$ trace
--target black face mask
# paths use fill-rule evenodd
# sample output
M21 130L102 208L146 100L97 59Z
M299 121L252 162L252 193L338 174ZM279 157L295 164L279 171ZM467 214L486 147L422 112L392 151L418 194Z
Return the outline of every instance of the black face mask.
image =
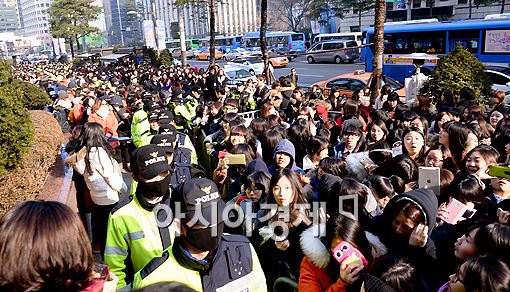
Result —
M165 195L169 191L169 187L171 176L172 175L167 175L164 179L160 181L147 183L140 181L138 181L137 189L137 193L138 193L144 196L151 196L160 197Z
M185 239L189 244L198 249L202 251L214 251L218 246L220 242L223 232L224 222L220 222L216 225L217 231L215 238L211 235L214 227L212 227L201 229L193 229L187 228L186 233Z

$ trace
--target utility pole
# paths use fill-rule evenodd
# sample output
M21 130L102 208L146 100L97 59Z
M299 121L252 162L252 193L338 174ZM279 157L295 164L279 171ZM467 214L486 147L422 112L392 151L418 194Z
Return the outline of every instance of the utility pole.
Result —
M181 51L181 63L184 68L187 64L187 58L186 37L183 10L183 5L177 5L178 24L179 30L180 43Z

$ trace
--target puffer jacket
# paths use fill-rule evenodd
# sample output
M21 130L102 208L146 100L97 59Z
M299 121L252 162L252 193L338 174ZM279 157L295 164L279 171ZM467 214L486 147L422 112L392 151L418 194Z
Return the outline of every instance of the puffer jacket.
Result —
M119 193L125 193L128 189L123 179L119 164L115 159L109 157L108 153L101 147L94 147L90 151L89 156L90 166L92 171L91 175L85 170L86 148L82 148L81 150L67 158L66 163L72 166L74 170L83 175L87 186L90 190L91 197L95 204L100 205L110 205L119 202Z

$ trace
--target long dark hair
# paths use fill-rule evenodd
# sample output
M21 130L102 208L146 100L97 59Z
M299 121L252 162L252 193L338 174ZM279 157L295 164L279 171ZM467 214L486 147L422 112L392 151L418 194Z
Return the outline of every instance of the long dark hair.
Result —
M96 123L88 123L84 125L84 126L79 139L79 146L76 148L79 149L86 148L85 165L85 171L90 174L94 173L93 172L90 165L89 156L90 152L92 148L103 148L112 160L114 159L115 155L115 150L108 142L104 133L104 129L100 124Z
M467 260L461 267L458 273L463 274L462 277L458 276L462 280L467 292L488 291L499 292L508 291L508 287L510 287L510 271L504 262L495 257L489 256L480 256L478 257L473 257Z
M451 152L455 162L458 163L462 161L462 154L464 150L467 140L469 133L469 129L463 124L459 122L450 121L443 125L443 130L447 132L449 136L449 148Z
M281 178L286 177L290 181L294 198L290 205L290 211L291 219L289 223L289 227L295 221L299 215L300 210L296 208L298 204L306 204L308 201L305 196L305 194L297 174L293 170L286 168L276 170L272 176L270 182L269 192L267 200L268 204L277 204L276 200L274 196L273 188L278 182Z
M363 228L362 224L357 221L339 213L335 213L326 221L326 234L321 240L328 250L331 250L331 245L335 239L339 238L349 243L358 249L364 256L369 263L372 261L371 247ZM340 266L336 260L330 259L330 266L328 269L330 275L335 275L336 278L339 273Z

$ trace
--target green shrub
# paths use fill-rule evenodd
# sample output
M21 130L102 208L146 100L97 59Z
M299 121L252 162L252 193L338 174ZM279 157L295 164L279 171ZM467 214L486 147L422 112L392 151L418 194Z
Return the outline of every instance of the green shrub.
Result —
M22 91L21 101L22 101L24 107L30 110L41 109L46 105L48 105L52 102L48 95L43 89L36 85L15 79L12 81L12 85L16 88Z
M468 51L461 47L457 47L442 59L438 63L437 67L432 71L429 79L420 92L435 98L436 100L440 98L442 93L446 89L451 89L458 99L459 90L465 87L469 87L474 90L478 104L488 103L488 99L480 99L481 96L489 96L492 91L491 89L492 83L489 76L485 72L485 66L474 56Z
M34 129L27 110L23 107L22 98L22 90L5 83L0 86L0 176L3 176L7 170L14 168L28 148L31 144L34 133Z
M143 62L146 64L148 64L156 66L157 64L157 55L155 50L151 48L147 48L149 49L144 50L143 57Z
M172 57L168 49L166 47L160 54L158 61L159 66L164 66L167 68L169 68L172 64Z

